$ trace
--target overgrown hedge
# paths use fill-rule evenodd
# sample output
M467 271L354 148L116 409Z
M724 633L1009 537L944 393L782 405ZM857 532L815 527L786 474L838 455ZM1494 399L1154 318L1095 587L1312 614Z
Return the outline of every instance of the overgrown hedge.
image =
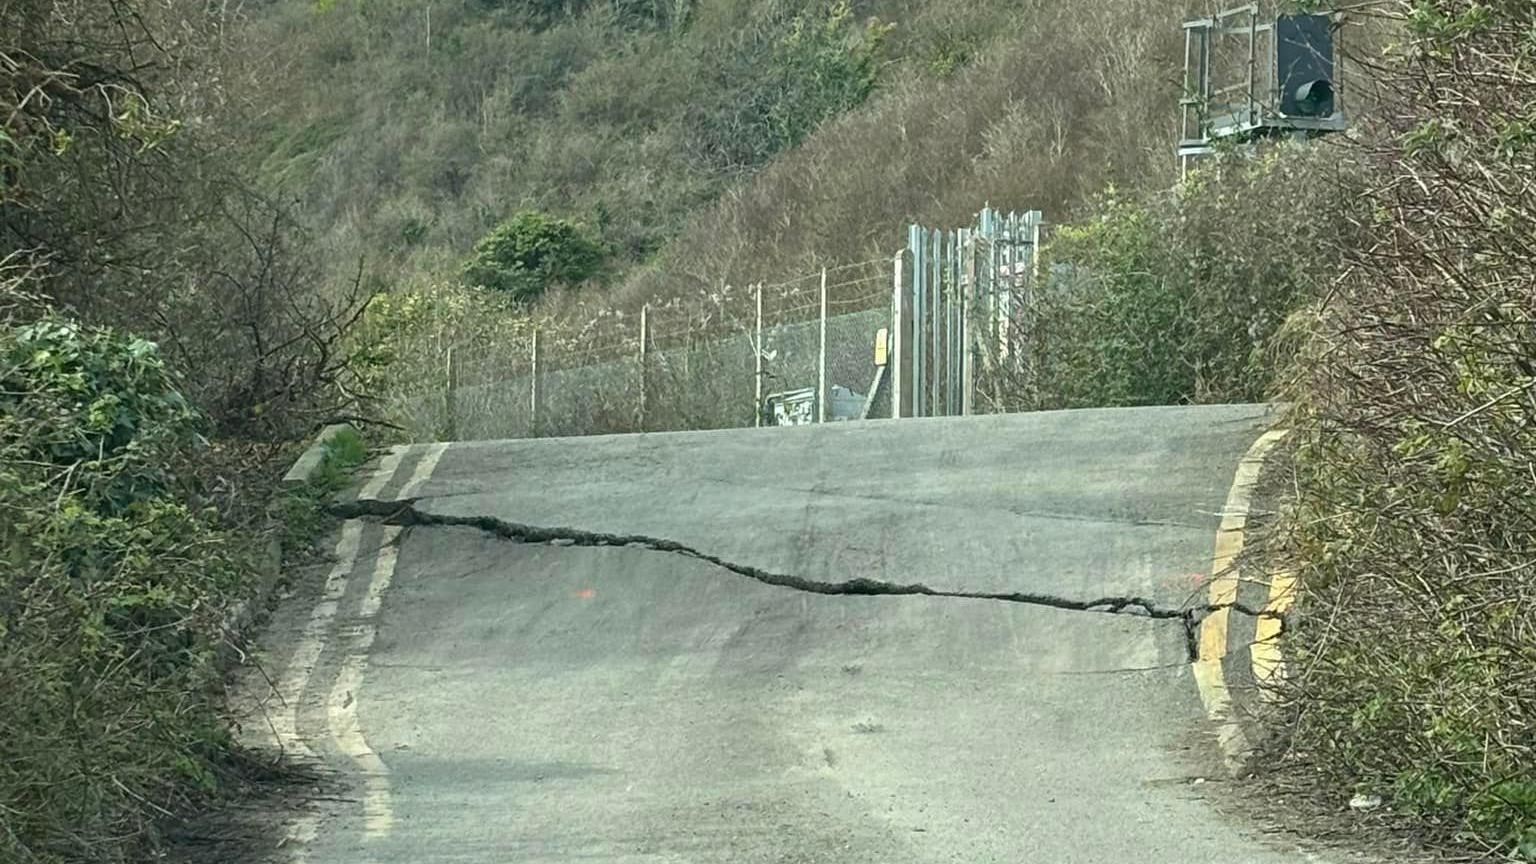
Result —
M1015 359L1005 404L1013 408L1055 408L1261 401L1272 395L1276 371L1284 367L1295 346L1285 325L1290 315L1321 293L1339 267L1339 238L1349 233L1350 205L1343 199L1335 155L1329 148L1270 145L1249 153L1227 153L1201 166L1173 192L1122 193L1111 188L1088 219L1058 228L1047 249L1043 289L1016 324L1028 353Z
M1348 267L1338 290L1316 309L1312 339L1288 392L1297 402L1299 508L1291 521L1291 551L1306 585L1300 613L1286 640L1295 672L1288 686L1288 762L1323 778L1338 807L1354 792L1384 796L1388 811L1435 841L1456 842L1536 861L1536 242L1536 87L1528 72L1536 58L1536 6L1522 0L1407 0L1389 5L1399 14L1403 39L1380 68L1387 109L1354 156L1366 170L1350 190L1369 205L1363 241L1346 249Z
M253 570L240 542L189 501L177 469L201 443L199 415L180 397L153 343L47 316L29 326L0 326L0 684L0 860L22 862L120 862L155 838L156 822L215 789L228 742L214 662L226 610Z

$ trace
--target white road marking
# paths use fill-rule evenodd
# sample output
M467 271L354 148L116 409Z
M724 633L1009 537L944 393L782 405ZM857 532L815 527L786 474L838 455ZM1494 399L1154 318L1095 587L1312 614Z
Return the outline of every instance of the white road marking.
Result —
M382 458L378 467L372 476L359 493L359 500L372 500L377 499L384 487L395 474L404 456L408 453L410 448L406 446L398 446L393 448Z
M420 460L410 478L394 500L401 500L411 498L423 483L430 478L443 454L448 447L448 443L438 443L432 445Z
M368 743L359 724L357 710L367 659L367 652L376 637L375 619L381 606L383 595L390 585L398 560L398 549L395 543L401 530L397 527L386 527L381 546L367 591L359 602L358 613L359 623L352 632L350 650L329 696L327 708L329 729L340 750L348 756L364 779L364 824L366 837L379 837L391 833L394 821L391 790L388 767Z
M282 704L273 722L273 729L284 752L295 753L302 757L315 758L315 753L299 736L297 715L313 670L325 646L327 631L334 621L339 601L345 593L348 578L355 566L364 523L354 520L343 523L336 549L337 560L327 577L321 598L315 606L300 636L299 643L276 689Z
M318 838L320 818L318 813L310 811L298 818L288 832L282 845L293 844L290 859L295 864L305 864L310 860L309 855L310 845Z

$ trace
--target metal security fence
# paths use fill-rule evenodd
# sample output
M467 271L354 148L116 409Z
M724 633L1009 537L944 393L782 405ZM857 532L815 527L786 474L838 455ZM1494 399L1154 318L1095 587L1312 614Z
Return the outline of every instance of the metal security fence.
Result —
M442 351L445 367L442 386L404 395L393 413L414 439L466 440L742 427L775 423L773 404L789 394L809 394L810 408L799 416L814 423L890 415L889 383L877 366L876 342L885 339L892 323L888 273L836 282L837 271L829 269L782 285L756 286L712 302L648 307L637 317L614 316L582 327L554 328L490 345L450 345Z
M438 346L446 368L440 383L421 375L420 391L399 395L393 413L415 439L463 440L723 428L875 418L956 415L1010 410L1030 385L1039 246L1046 226L1039 211L1006 214L987 208L968 227L944 230L912 225L904 249L893 258L829 268L786 283L723 290L693 302L647 306L637 316L603 312L586 322L549 327L534 333Z
M1034 287L1038 277L1037 254L1045 225L1040 211L1001 213L988 208L980 212L972 226L945 230L910 225L907 248L895 260L895 391L904 417L976 414L1005 381L1027 374L1028 352L1022 342L1030 331ZM1001 404L991 404L990 410L1001 410Z

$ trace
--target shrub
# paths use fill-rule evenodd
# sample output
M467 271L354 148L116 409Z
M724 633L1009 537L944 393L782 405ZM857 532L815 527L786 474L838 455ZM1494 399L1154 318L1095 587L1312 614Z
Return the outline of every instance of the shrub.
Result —
M810 12L745 30L735 41L715 48L716 77L707 99L694 102L688 117L693 149L701 158L725 169L752 168L780 152L798 146L822 121L862 104L874 90L884 58L883 44L890 27L871 20L862 30L853 26L851 10L846 0L840 0L820 12Z
M1298 673L1288 685L1289 760L1325 782L1340 799L1357 790L1380 794L1425 835L1536 861L1536 605L1532 569L1536 556L1536 343L1530 338L1536 323L1536 151L1526 130L1536 111L1536 93L1520 75L1535 54L1536 8L1528 4L1419 0L1395 4L1403 39L1380 68L1385 106L1357 154L1368 179L1349 188L1367 207L1363 241L1348 245L1345 277L1311 318L1313 339L1286 394L1297 403L1299 500L1288 540L1307 589L1288 647Z
M415 290L381 294L370 305L349 342L349 363L366 391L377 397L377 409L390 420L402 426L408 437L432 440L455 437L446 396L450 383L474 386L509 379L525 373L530 360L527 336L533 329L529 316L499 291L438 284Z
M0 412L7 416L11 434L30 433L11 442L17 456L63 469L79 467L83 476L110 478L113 485L91 491L98 509L115 511L140 498L165 493L168 481L167 461L194 439L198 417L172 383L155 345L142 339L122 337L108 330L90 329L65 319L49 318L11 330L0 344Z
M216 787L228 741L218 712L215 656L225 610L238 594L249 570L239 544L178 495L175 468L194 441L199 419L177 393L152 343L50 317L26 327L0 329L0 551L0 818L0 859L24 861L123 861L154 837L154 821Z
M1022 322L1024 343L1033 347L1033 372L1013 403L1038 407L1169 404L1188 402L1260 401L1272 395L1275 376L1291 350L1282 327L1292 312L1317 295L1338 267L1339 245L1351 218L1327 149L1278 146L1254 158L1231 154L1199 169L1173 194L1105 195L1092 219L1058 229L1046 251L1051 276L1029 321Z
M499 225L477 243L473 255L464 265L463 276L469 285L502 291L521 302L533 300L550 287L577 284L597 276L601 271L604 259L604 247L579 224L532 211L524 211Z

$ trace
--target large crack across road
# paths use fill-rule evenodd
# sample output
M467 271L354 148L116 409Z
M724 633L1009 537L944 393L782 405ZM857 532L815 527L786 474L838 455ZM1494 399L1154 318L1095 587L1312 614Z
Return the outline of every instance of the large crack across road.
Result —
M560 527L531 526L493 517L438 514L419 509L416 498L395 501L361 500L334 503L329 510L340 518L377 518L394 525L471 527L513 542L530 543L565 541L572 546L620 546L672 553L699 560L762 583L821 595L894 596L917 596L998 601L1076 611L1129 615L1157 620L1179 621L1184 629L1186 651L1191 662L1198 660L1198 630L1201 619L1222 608L1257 617L1278 617L1276 613L1253 609L1238 602L1197 606L1168 607L1135 595L1110 596L1082 600L1037 593L961 591L936 589L921 583L901 584L863 578L834 582L814 580L732 562L671 540L639 535L612 534Z

